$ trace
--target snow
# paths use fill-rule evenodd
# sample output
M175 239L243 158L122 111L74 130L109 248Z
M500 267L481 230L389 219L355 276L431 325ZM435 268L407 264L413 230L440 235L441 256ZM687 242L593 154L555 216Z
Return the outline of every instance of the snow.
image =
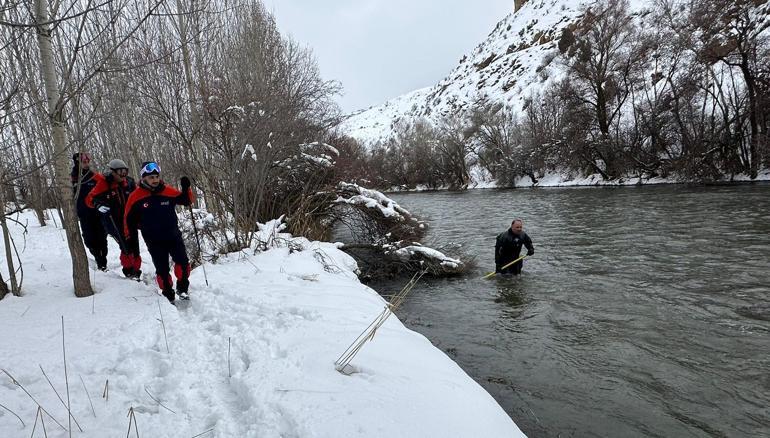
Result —
M73 297L69 258L62 231L51 225L41 228L27 211L17 218L29 226L26 236L19 225L9 224L24 263L24 297L8 296L0 302L0 319L4 333L0 340L0 367L10 373L57 421L67 428L67 412L41 373L42 367L63 399L67 400L62 353L62 316L64 321L68 384L73 416L84 432L74 431L74 437L126 436L132 407L140 437L297 437L509 437L524 436L491 396L421 335L406 329L397 318L389 318L351 362L356 372L348 377L334 370L334 361L383 310L386 304L376 292L357 282L355 262L334 244L309 241L282 233L280 220L260 226L260 239L270 240L271 249L256 254L248 250L221 257L216 265L206 265L210 287L205 286L201 268L193 270L190 306L176 309L156 294L149 255L144 250L143 283L121 279L115 242L110 242L110 272L92 272L96 295L88 298ZM0 398L2 405L19 415L26 425L5 409L0 407L0 437L31 436L37 405L7 376L0 372ZM46 415L45 424L49 437L64 437L68 434ZM108 399L102 396L108 381ZM38 423L35 436L43 436Z
M592 4L592 0L527 0L518 11L506 15L482 42L460 60L454 69L433 86L416 90L390 100L383 104L350 114L339 126L341 131L370 147L383 144L392 137L397 126L421 120L436 124L444 116L463 116L481 97L493 103L501 103L512 114L521 114L526 100L565 76L566 64L558 59L558 43L562 30L579 23L584 6ZM543 187L591 185L632 185L640 183L640 177L628 177L620 181L605 182L597 175L576 178L570 175L553 172L537 182L536 186ZM655 5L653 0L629 1L629 13L635 14L640 26L649 25L644 13ZM497 185L476 166L471 169L471 188L493 188ZM758 26L765 37L770 34L770 4L756 5L751 16L766 17L763 25ZM641 184L677 183L681 181L673 179L642 179ZM530 178L524 178L516 186L531 186ZM733 181L749 181L749 176L734 176ZM768 180L765 169L757 180ZM658 87L666 87L664 80Z
M252 160L257 161L257 156L255 151L252 145L250 144L246 144L243 153L242 151L241 159L245 158L248 153Z
M417 119L425 119L435 123L443 116L460 115L481 97L504 104L510 111L517 113L521 111L525 100L564 76L564 67L552 62L558 53L558 40L562 30L579 20L582 6L591 1L579 0L528 0L517 12L509 14L501 20L487 38L461 60L456 67L434 86L416 90L393 99L381 105L351 114L339 127L343 132L367 145L382 143L390 137L399 121L411 122ZM649 2L636 2L641 5ZM632 10L638 9L632 5Z
M456 269L464 264L459 260L451 258L439 251L428 247L424 247L420 245L410 245L399 249L393 252L403 260L410 260L414 254L418 253L422 255L426 258L433 259L439 261L442 266L452 269Z
M604 180L600 174L593 174L585 176L575 176L565 172L551 172L538 179L537 183L533 185L532 180L528 177L521 177L516 180L516 187L559 187L582 186L620 186L643 185L668 184L677 184L682 182L676 178L648 177L641 177L637 175L631 175L608 181ZM765 169L758 174L757 178L752 180L748 174L740 174L736 175L732 178L726 177L721 181L716 182L740 182L763 181L770 181L770 169ZM476 188L494 188L494 183L487 183L487 186L480 185Z
M382 105L358 112L350 116L340 125L340 129L348 135L367 144L375 144L385 142L392 134L395 126L402 117L410 118L406 115L425 106L424 101L431 87L416 90L388 101Z
M397 203L380 192L376 190L364 188L356 184L341 182L338 185L338 189L359 194L345 198L340 196L333 202L338 203L344 203L354 205L363 205L368 208L374 208L379 210L384 217L398 219L396 220L404 221L412 215Z
M539 177L537 183L533 184L531 178L527 176L515 178L515 188L534 188L539 187L544 188L594 186L624 186L670 184L681 184L681 180L677 178L650 177L634 175L628 175L615 179L607 181L599 173L582 176L577 176L567 171L553 171ZM731 177L726 176L714 183L745 183L770 181L770 169L761 169L754 180L747 174L737 174ZM477 189L489 189L508 188L498 186L496 182L488 175L483 178L478 178L481 172L473 173L480 168L471 168L472 183L468 188ZM427 191L426 187L418 187L414 189L404 189L397 187L393 187L387 192L414 192ZM448 186L429 190L448 190Z
M322 167L330 168L334 165L330 157L325 155L320 156L316 156L305 153L301 153L300 156L305 160L316 164Z
M306 152L314 153L318 153L318 151L328 152L335 156L335 157L339 157L340 154L338 149L328 144L319 142L312 142L314 143L301 144L299 147L301 151ZM331 159L331 157L328 158Z

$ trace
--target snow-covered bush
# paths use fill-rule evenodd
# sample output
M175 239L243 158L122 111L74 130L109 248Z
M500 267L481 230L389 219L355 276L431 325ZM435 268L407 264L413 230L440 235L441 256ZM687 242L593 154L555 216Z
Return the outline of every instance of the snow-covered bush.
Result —
M355 241L344 245L340 248L350 253L360 261L365 270L365 277L387 276L423 270L432 275L438 276L455 275L465 272L468 267L463 261L449 257L437 250L423 246L419 243L425 235L426 224L413 216L410 212L379 191L365 188L355 184L340 182L337 187L338 198L333 202L341 208L337 210L337 220L347 226L348 230Z

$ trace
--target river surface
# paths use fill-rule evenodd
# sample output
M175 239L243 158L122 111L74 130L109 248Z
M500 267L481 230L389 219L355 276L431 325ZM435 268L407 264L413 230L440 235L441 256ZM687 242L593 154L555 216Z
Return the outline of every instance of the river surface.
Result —
M480 266L472 275L458 279L422 279L397 314L408 327L425 335L486 389L529 437L770 437L770 322L740 315L736 309L770 302L770 184L746 186L712 187L664 186L649 187L482 190L391 195L399 204L431 223L427 243L458 243ZM536 255L525 261L523 276L508 280L483 280L479 278L494 266L494 237L506 229L514 217L524 218L524 228L534 242ZM404 280L371 284L383 294L397 292Z

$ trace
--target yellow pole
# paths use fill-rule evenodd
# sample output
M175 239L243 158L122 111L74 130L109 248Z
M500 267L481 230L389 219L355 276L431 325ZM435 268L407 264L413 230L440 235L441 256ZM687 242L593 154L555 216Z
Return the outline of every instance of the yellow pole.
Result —
M522 260L528 256L524 255L507 264L500 269L502 271L514 264ZM496 275L498 273L494 272L491 272L486 275L482 278L485 279L490 278Z

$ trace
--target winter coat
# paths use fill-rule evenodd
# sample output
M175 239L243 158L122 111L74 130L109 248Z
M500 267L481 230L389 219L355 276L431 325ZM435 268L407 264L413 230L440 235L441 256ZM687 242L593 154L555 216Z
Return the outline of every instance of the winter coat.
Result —
M162 181L157 187L153 188L143 183L139 184L138 188L131 193L128 199L125 211L124 224L125 237L130 241L137 238L140 229L145 241L149 247L153 241L157 242L181 239L181 232L178 227L178 219L175 208L178 205L188 206L193 202L194 196L191 189L182 192L173 187L167 186Z
M96 185L99 177L103 177L99 173L95 173L89 169L79 174L78 169L79 166L75 165L71 171L71 180L73 196L77 195L77 215L82 218L95 215L95 211L86 204L86 199L89 194Z
M119 183L115 180L113 175L109 173L106 177L102 175L97 175L96 179L97 181L96 185L86 198L86 205L91 208L98 208L102 206L106 206L110 208L109 212L116 224L122 224L125 216L125 208L130 194L136 189L136 185L132 177L126 177Z

